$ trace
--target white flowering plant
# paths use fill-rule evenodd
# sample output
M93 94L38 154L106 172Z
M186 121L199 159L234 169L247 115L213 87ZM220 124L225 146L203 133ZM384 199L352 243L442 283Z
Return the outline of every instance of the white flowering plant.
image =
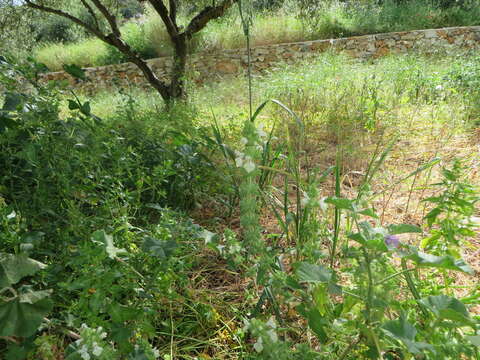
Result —
M70 345L67 351L67 355L66 360L103 360L114 359L118 354L114 347L106 341L107 334L102 327L95 328L91 328L85 324L82 324L80 328L80 338Z

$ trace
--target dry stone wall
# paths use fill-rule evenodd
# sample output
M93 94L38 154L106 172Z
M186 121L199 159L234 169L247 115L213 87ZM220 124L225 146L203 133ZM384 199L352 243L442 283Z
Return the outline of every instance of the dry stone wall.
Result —
M432 52L442 48L480 48L480 26L473 26L388 33L336 39L311 41L260 46L252 48L252 66L254 71L263 71L281 63L293 63L323 52L330 49L341 51L358 58L376 58L393 52L402 53L413 50ZM42 75L45 80L66 80L73 86L89 92L93 92L103 88L115 87L148 86L142 74L134 64L130 63L121 64L85 69L88 81L83 81L73 78L64 72L55 72ZM228 75L237 75L243 73L247 66L247 54L245 49L235 49L211 53L196 53L191 56L188 65L188 70L194 80L199 83ZM173 61L171 57L163 57L150 60L148 62L157 75L162 79L167 80Z

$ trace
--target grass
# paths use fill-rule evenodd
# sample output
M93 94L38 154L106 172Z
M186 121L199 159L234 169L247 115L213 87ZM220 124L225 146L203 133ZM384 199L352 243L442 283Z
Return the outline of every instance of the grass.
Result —
M298 15L298 10L289 4L273 13L269 12L255 14L252 35L252 45L257 45L351 36L385 32L454 26L479 25L480 5L475 1L467 8L454 7L443 9L428 0L417 0L397 3L392 0L386 0L379 5L367 2L360 4L349 4L335 1L327 3L314 13L310 13L303 21ZM81 66L97 66L123 62L123 56L94 38L77 43L67 44L45 44L38 47L34 52L36 59L47 65L51 71L61 70L63 65L72 63ZM122 28L126 41L146 58L171 55L172 51L164 26L152 10L148 9L144 19L140 22L134 22L123 25ZM245 47L241 23L236 11L232 10L225 18L213 22L192 40L190 51L210 51L222 49Z

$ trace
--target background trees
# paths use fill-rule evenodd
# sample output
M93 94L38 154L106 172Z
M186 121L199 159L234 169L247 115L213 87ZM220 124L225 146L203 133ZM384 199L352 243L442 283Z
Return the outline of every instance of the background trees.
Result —
M237 0L224 0L217 3L213 1L211 5L200 6L191 19L185 26L181 26L178 21L178 11L180 6L185 5L187 1L169 0L167 5L161 0L147 0L161 19L165 26L174 50L174 62L169 83L165 83L157 77L148 64L130 45L126 43L119 27L119 17L121 6L127 3L108 0L81 0L81 13L74 11L63 3L55 0L46 1L25 0L24 5L28 8L38 12L51 14L67 21L72 22L91 34L120 51L127 59L139 67L147 80L157 91L166 102L185 97L185 71L188 53L188 44L194 34L202 30L211 20L221 17ZM57 30L61 31L63 23L58 23Z

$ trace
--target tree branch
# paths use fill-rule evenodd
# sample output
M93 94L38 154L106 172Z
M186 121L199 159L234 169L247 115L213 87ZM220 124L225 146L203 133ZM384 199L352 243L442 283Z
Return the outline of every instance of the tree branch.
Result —
M216 6L209 6L205 8L196 16L191 20L185 31L187 38L190 38L196 33L203 29L207 24L210 20L216 19L224 15L224 13L235 3L239 0L223 0L222 3Z
M148 0L149 2L154 8L161 18L164 23L166 27L167 31L172 39L174 39L177 35L178 37L178 27L176 23L177 22L173 22L168 9L167 9L162 0Z
M81 26L93 34L106 43L113 46L126 56L126 58L137 66L142 72L150 85L156 89L165 100L170 100L169 88L160 80L149 66L147 62L140 57L126 42L121 39L121 34L118 28L115 17L97 0L91 0L110 24L113 32L108 35L103 34L100 29L94 28L76 17L66 12L34 3L30 0L25 0L26 5L31 8L63 17Z
M97 29L100 29L99 23L96 15L93 9L90 5L86 0L81 0L82 3L87 10L90 14L94 20L96 25Z
M98 0L91 0L96 7L101 12L108 22L112 31L114 35L118 38L121 36L121 33L118 26L116 17Z
M177 12L177 0L169 0L170 17L173 23L176 24Z
M30 0L25 0L25 4L29 7L35 9L60 16L70 20L71 21L84 28L98 37L106 42L106 37L99 28L95 28L84 22L78 18L66 12L46 6L34 3Z

